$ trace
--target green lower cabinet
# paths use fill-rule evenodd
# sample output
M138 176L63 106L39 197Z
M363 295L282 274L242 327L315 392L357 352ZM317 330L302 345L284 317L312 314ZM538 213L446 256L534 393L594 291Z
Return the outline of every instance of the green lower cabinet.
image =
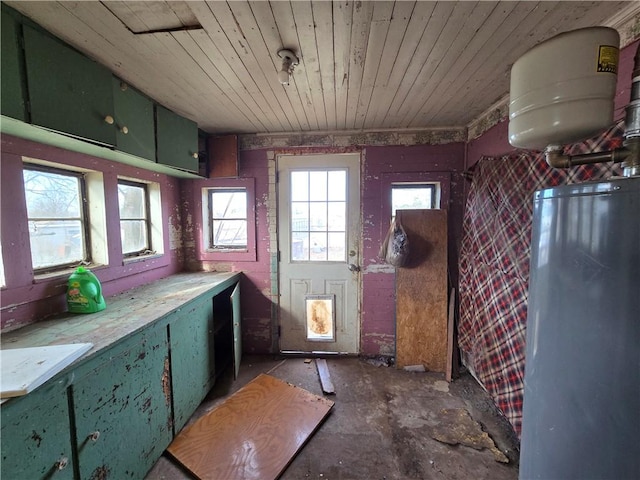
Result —
M175 314L175 320L172 320L169 326L171 350L171 372L174 410L175 432L179 432L213 385L215 369L214 354L213 303L212 299L203 298L190 303Z
M73 479L72 446L70 435L69 412L65 380L50 382L22 397L11 399L0 407L1 419L1 450L0 477L7 480L18 479Z
M73 400L75 415L75 429L78 453L79 477L83 479L97 478L106 479L143 478L172 440L172 424L168 342L166 328L150 328L125 341L99 357L100 362L90 370L82 369L84 373L73 385Z

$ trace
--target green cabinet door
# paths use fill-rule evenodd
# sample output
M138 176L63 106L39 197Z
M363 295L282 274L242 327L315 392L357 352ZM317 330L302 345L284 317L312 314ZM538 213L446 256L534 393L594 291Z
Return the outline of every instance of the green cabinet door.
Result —
M117 128L104 119L109 117L113 118L113 89L111 72L60 41L32 27L24 25L23 29L28 88L31 108L31 122L36 125L110 145L115 145Z
M240 294L240 282L238 282L233 290L231 294L232 315L233 327L233 344L234 366L234 379L238 377L242 354L242 342L241 319Z
M196 123L178 115L171 111L159 105L156 105L156 127L157 149L157 162L166 165L174 167L191 172L198 173L198 129Z
M1 114L24 121L27 119L26 115L24 82L22 68L22 50L20 46L20 23L17 18L8 11L3 4L1 14L1 53L0 57L1 67L0 74L1 80L0 95Z
M213 305L212 298L203 298L190 303L176 313L169 326L171 350L171 373L173 397L175 432L180 431L212 386L214 382L215 365L214 360Z
M51 381L25 396L9 400L0 407L1 425L1 449L0 478L5 479L73 479L72 452L67 394L64 381Z
M172 438L171 401L167 328L148 328L102 354L85 369L73 387L73 396L80 479L99 478L120 479L131 478L143 478L169 444Z
M114 114L116 130L116 150L135 155L155 162L155 132L153 103L150 99L134 89L120 79L113 77Z

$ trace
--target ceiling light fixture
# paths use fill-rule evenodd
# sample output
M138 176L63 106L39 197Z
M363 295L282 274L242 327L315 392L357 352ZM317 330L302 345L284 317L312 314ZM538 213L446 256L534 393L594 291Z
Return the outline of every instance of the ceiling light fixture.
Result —
M295 66L299 64L299 60L293 51L286 49L280 49L277 53L280 58L282 58L282 67L278 74L278 78L279 82L283 85L289 85L289 78L293 71Z

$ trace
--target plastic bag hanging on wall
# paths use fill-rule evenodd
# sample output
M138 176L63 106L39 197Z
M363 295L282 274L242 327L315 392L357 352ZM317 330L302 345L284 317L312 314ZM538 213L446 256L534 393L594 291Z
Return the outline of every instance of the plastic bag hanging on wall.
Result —
M387 263L396 267L401 267L406 265L409 254L409 245L408 236L397 216L392 222L379 251L379 258L384 259Z

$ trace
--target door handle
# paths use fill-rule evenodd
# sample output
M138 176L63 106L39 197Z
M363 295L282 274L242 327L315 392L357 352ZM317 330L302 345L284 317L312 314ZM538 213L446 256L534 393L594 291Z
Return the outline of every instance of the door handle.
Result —
M352 263L350 264L348 264L348 269L352 272L358 272L360 271L360 267Z

